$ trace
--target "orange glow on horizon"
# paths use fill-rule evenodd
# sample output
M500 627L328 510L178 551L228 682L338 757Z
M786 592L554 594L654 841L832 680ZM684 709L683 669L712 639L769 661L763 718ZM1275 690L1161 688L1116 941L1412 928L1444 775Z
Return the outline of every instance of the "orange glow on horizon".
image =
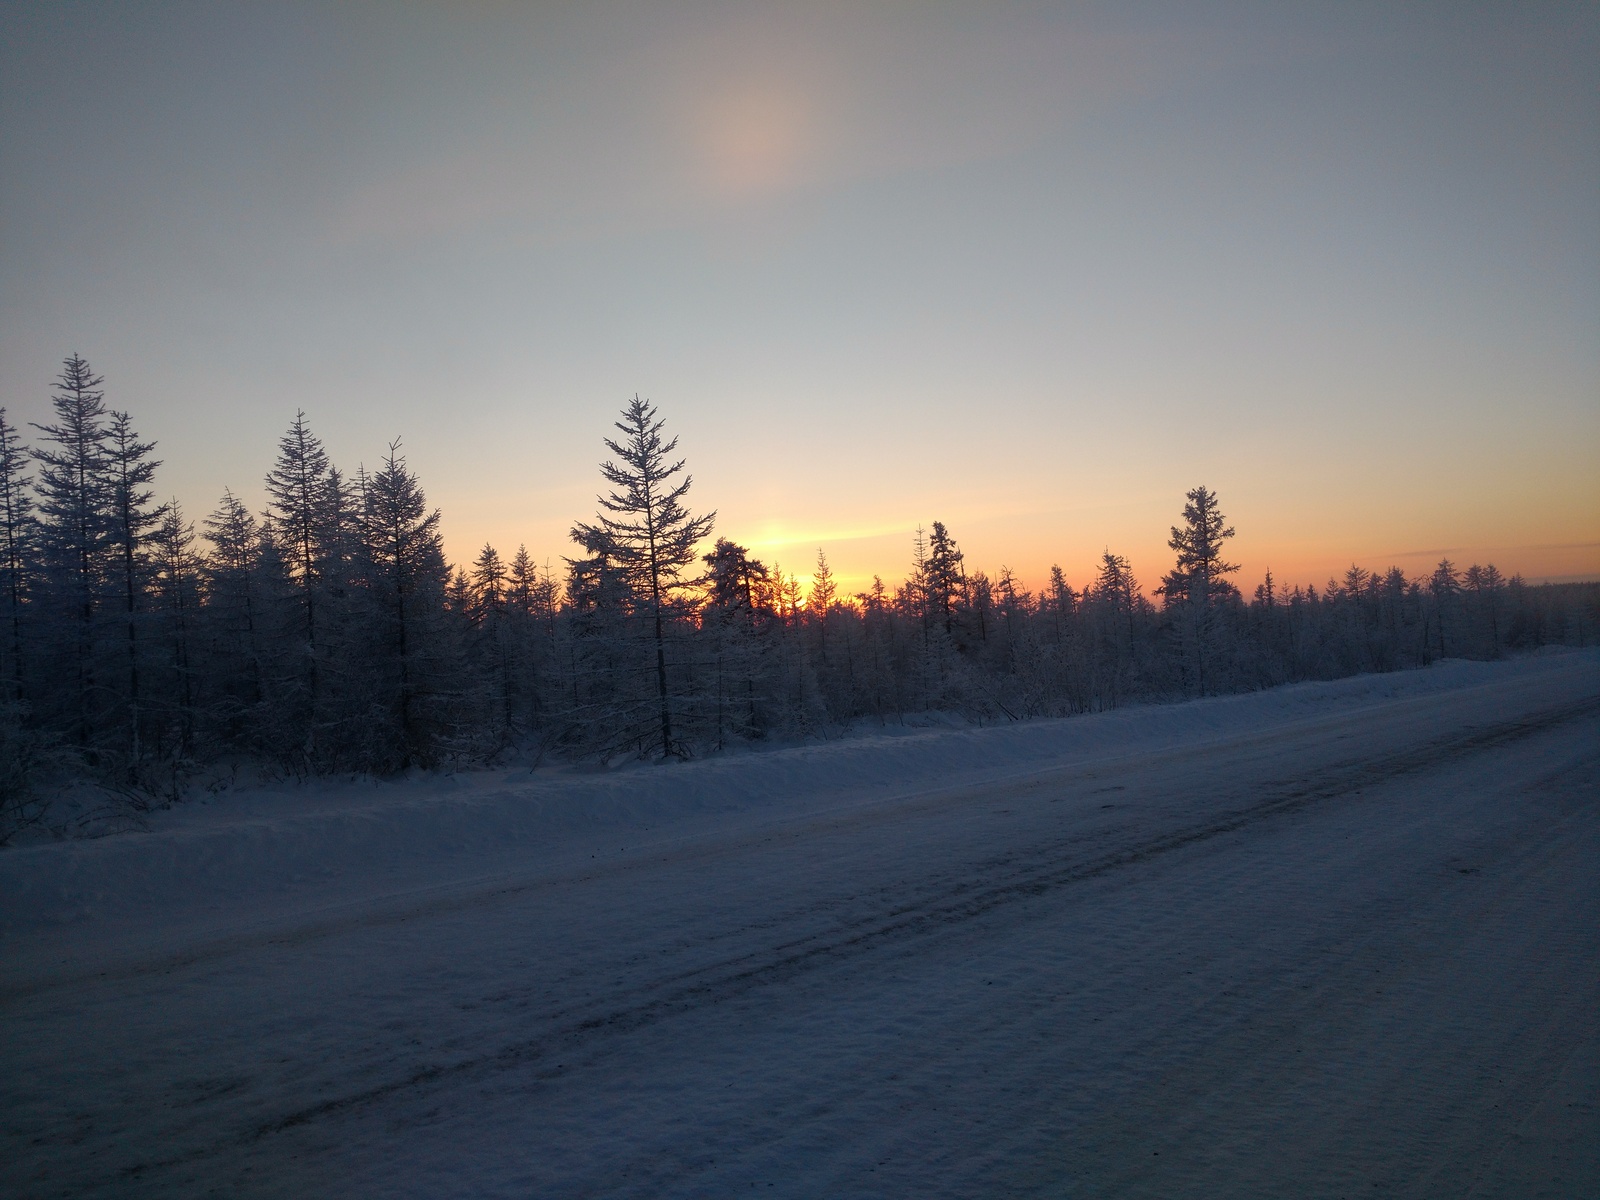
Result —
M1508 578L1518 574L1531 583L1600 580L1600 545L1579 511L1570 511L1562 529L1528 516L1523 527L1545 532L1545 537L1518 541L1516 527L1490 527L1479 538L1439 537L1441 530L1413 529L1396 520L1388 530L1354 528L1349 535L1316 543L1283 536L1298 518L1291 512L1258 513L1226 504L1225 511L1238 534L1228 542L1228 559L1241 565L1232 578L1248 598L1270 569L1278 588L1314 586L1319 592L1353 565L1381 573L1398 566L1410 578L1426 577L1446 557L1460 570L1473 563L1496 565ZM1057 565L1075 591L1080 591L1098 575L1101 554L1107 550L1128 558L1146 596L1152 596L1172 562L1168 526L1180 516L1175 510L1153 520L1109 519L1101 536L1059 518L1014 522L1008 518L961 520L957 512L944 521L963 553L968 574L983 571L992 582L1008 567L1020 587L1038 595ZM733 528L719 533L745 546L770 568L779 567L809 589L819 548L825 553L839 594L852 596L868 591L876 574L890 593L911 574L916 524L884 522L857 526L814 526L805 532L774 522L751 534Z

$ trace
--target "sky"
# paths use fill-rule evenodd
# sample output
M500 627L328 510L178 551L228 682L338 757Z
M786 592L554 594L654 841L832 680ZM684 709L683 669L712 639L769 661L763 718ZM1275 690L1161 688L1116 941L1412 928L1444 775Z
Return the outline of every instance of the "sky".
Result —
M915 527L943 520L976 570L1006 567L1037 587L1055 562L1080 586L1106 548L1127 556L1147 588L1170 566L1169 529L1196 484L1219 493L1247 593L1269 567L1280 581L1318 583L1351 565L1424 571L1443 555L1541 579L1600 578L1600 7L1580 4L515 4L0 4L0 400L14 424L44 420L62 357L83 353L164 460L157 485L198 521L228 488L258 507L278 439L300 408L341 468L376 464L395 437L443 518L448 554L468 562L485 542L560 565L574 521L592 519L610 422L635 393L656 403L695 479L690 504L766 561L807 578L821 547L847 591L906 575Z

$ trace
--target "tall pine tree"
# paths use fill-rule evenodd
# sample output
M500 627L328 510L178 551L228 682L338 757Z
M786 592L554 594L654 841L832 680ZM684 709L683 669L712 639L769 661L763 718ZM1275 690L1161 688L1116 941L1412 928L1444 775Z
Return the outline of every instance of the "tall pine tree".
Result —
M1203 696L1208 691L1207 667L1213 667L1220 631L1219 613L1228 602L1238 598L1238 589L1226 578L1240 567L1223 559L1224 542L1236 535L1221 512L1216 494L1202 485L1188 491L1183 511L1184 525L1172 527L1169 545L1176 553L1176 562L1158 590L1177 621L1181 639L1192 655L1198 689Z
M421 485L400 454L398 440L389 446L382 468L366 478L363 538L372 561L370 585L380 617L380 644L394 663L391 703L400 738L397 767L404 769L415 763L428 766L436 757L435 737L424 710L438 689L438 672L431 640L448 576L440 535L440 510L429 510Z
M322 623L319 618L330 509L336 501L329 459L320 441L311 433L303 411L298 411L292 425L280 440L278 458L265 480L276 541L289 577L298 613L291 624L298 626L295 681L304 691L304 703L295 723L302 728L307 759L315 753L316 724L322 689L319 638Z
M97 707L96 623L106 577L106 554L110 533L110 499L107 475L107 428L103 381L82 357L74 353L65 360L50 397L56 420L46 424L34 423L47 444L32 451L41 468L36 485L41 546L50 594L47 605L66 628L58 631L73 679L70 706L78 744L86 749L95 742Z
M8 698L13 704L22 701L24 683L22 621L30 553L33 503L26 474L26 459L15 429L6 419L6 410L0 406L0 587L6 607L7 659L4 670Z
M662 440L663 423L652 406L635 395L615 424L623 439L605 439L605 445L620 461L603 461L600 470L614 490L597 498L602 510L597 524L576 524L571 537L592 550L601 545L628 580L644 617L651 622L655 653L660 726L660 746L664 756L683 752L674 739L666 651L666 627L679 592L691 582L683 574L696 561L695 546L710 534L716 513L694 516L682 504L692 484L692 476L682 474L685 460L670 460L678 439Z
M148 572L147 541L164 514L164 508L152 506L153 492L149 485L160 462L149 457L156 444L140 442L127 412L112 411L106 442L106 467L110 514L109 539L118 605L123 615L126 663L125 688L130 761L135 770L143 757L140 671L139 620Z

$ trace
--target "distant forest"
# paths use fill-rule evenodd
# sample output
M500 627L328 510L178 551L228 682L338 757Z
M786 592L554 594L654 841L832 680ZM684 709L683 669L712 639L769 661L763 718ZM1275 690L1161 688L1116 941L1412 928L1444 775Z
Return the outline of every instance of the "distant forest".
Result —
M446 562L437 511L394 442L374 469L338 470L300 413L279 442L259 514L228 492L197 527L174 502L157 503L155 444L141 440L128 413L107 407L102 380L75 354L52 386L53 417L24 445L0 408L0 491L5 630L0 637L0 841L42 816L52 789L85 780L135 806L175 798L198 773L240 768L280 776L392 772L521 756L598 760L705 755L735 743L826 736L855 723L886 723L943 710L976 721L1010 721L1410 667L1447 657L1491 658L1548 644L1592 645L1600 634L1600 584L1528 585L1489 566L1442 563L1424 578L1354 566L1323 589L1279 588L1269 573L1247 599L1226 556L1232 534L1213 491L1194 487L1171 534L1172 561L1149 600L1126 559L1108 550L1077 590L1057 567L1037 594L1010 573L970 569L952 533L938 520L914 535L906 578L849 596L837 588L821 551L808 581L772 569L726 538L709 542L715 517L690 508L690 478L654 407L636 398L623 409L600 470L604 488L593 521L576 523L560 571L540 570L524 546L507 556L487 544L469 565Z

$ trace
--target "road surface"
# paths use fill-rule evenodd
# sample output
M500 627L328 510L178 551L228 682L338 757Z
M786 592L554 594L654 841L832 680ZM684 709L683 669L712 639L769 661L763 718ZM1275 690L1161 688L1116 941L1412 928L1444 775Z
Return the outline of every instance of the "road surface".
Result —
M1135 753L1076 756L1020 774L997 761L990 779L686 833L657 827L601 854L434 885L191 934L181 926L106 943L92 923L27 930L8 939L0 989L0 1193L23 1196L1229 1196L1600 1196L1600 659L1574 654L1502 679Z

